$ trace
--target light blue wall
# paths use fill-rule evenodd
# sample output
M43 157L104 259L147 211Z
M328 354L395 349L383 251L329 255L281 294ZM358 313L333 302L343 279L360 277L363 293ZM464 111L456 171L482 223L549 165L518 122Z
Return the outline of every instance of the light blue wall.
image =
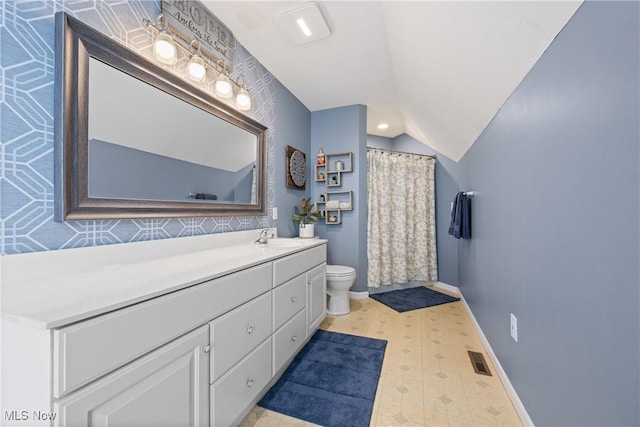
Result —
M298 235L297 223L293 223L291 216L294 212L294 206L300 205L301 199L309 197L313 186L313 165L315 161L315 155L312 151L310 143L311 127L311 114L286 88L276 81L276 102L279 107L275 122L276 133L274 137L277 141L277 152L273 155L277 160L269 167L274 169L276 207L278 207L278 219L276 223L279 236L294 237ZM306 190L291 189L286 187L286 146L291 146L306 154L308 171Z
M89 182L89 193L90 197L111 198L171 200L184 201L194 200L187 197L191 193L204 193L215 195L219 201L234 201L236 184L234 172L206 166L111 143L93 139L89 141L88 161L91 178ZM246 189L242 192L247 198L244 203L250 202L251 186L251 179L244 183ZM250 170L245 170L243 177L247 175Z
M160 2L135 0L123 2L38 2L5 0L0 2L0 20L2 29L0 62L2 66L0 142L3 154L0 159L0 253L5 254L97 245L262 228L276 224L269 216L93 221L68 221L60 224L53 221L53 154L54 80L54 13L64 11L142 54L146 54L152 42L152 33L143 26L142 18L154 20L160 10ZM268 164L267 207L278 206L281 212L292 211L295 203L282 192L286 143L295 141L295 145L307 152L310 142L309 111L286 90L267 70L238 43L234 55L234 77L243 74L252 96L253 108L248 114L268 127ZM278 220L278 228L284 227L282 220Z
M368 135L367 145L372 147L383 148L419 154L437 155L435 176L436 190L436 224L438 267L438 273L439 281L450 285L457 286L458 282L457 240L447 234L450 220L450 205L455 195L459 190L457 181L454 175L457 165L454 161L439 153L424 144L405 134L392 138Z
M459 279L461 290L536 425L545 426L640 426L640 370L639 183L640 10L638 2L589 2L585 2L459 163L460 188L477 190L473 203L473 239L459 242ZM510 339L509 313L518 317L519 343Z
M350 290L360 292L367 291L366 276L366 168L366 107L358 105L311 112L311 157L315 158L320 148L326 153L353 152L352 173L342 173L341 188L331 187L331 191L353 191L353 211L342 211L342 224L326 225L323 220L318 223L316 234L328 240L328 263L346 265L354 267L357 275L356 282ZM324 184L313 182L311 195L315 202L327 189Z

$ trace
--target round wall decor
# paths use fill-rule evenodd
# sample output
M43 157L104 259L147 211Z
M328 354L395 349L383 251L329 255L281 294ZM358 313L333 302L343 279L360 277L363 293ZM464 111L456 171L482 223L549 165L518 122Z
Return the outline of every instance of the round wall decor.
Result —
M290 146L287 146L287 187L290 188L300 189L304 190L306 187L307 174L306 155L302 152Z

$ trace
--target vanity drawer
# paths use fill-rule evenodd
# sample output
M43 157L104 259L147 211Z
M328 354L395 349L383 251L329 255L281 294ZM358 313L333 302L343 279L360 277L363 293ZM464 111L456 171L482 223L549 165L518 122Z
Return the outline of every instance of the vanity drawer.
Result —
M291 279L322 263L326 261L326 245L323 244L295 254L294 254L278 260L274 261L274 287L278 286Z
M254 399L260 394L272 378L271 371L271 338L269 338L241 362L233 368L211 387L211 416L212 426L220 427L233 425L247 408L252 404Z
M53 331L53 397L59 397L145 354L153 349L271 289L272 285L272 263L267 263L184 289Z
M273 290L273 314L274 324L273 329L274 331L279 328L296 313L305 307L306 295L306 275L302 274Z
M266 294L239 307L210 323L211 343L213 350L213 356L211 360L211 384L268 337L271 333L271 320L272 312L271 291Z
M279 330L274 335L274 343L273 374L275 375L284 365L295 352L305 343L306 333L306 310L303 309Z

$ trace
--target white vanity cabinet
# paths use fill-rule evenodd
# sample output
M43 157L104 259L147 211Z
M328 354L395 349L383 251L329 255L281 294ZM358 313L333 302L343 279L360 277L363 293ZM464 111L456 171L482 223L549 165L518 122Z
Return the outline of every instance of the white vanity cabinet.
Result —
M53 411L56 416L54 426L93 426L97 427L122 426L207 426L209 422L209 331L206 325L184 336L151 352L142 358L93 383L77 392L54 402Z
M86 296L83 286L92 286L88 275L69 275L68 279L56 277L57 293L52 288L51 301L59 292L68 291L59 307L43 305L36 317L31 299L3 304L2 347L2 425L57 426L208 426L223 427L237 424L276 381L325 316L325 282L326 244L318 240L287 250L240 245L237 260L227 248L163 258L153 265L132 263L131 268L96 270L94 282L103 286L95 291L111 304L112 287L117 287L117 297L145 286L155 286L153 280L165 282L167 290L124 300L119 306L105 305L101 312L96 312L100 299ZM70 302L78 289L85 293L75 299L88 306L85 316ZM38 290L49 289L51 283L43 280L32 285ZM135 249L146 253L153 242L144 242ZM78 263L77 252L70 251L69 263ZM90 248L84 250L100 254L107 249ZM56 267L60 262L60 255L54 255ZM9 314L6 307L13 304L15 308ZM16 266L24 267L19 257Z
M312 269L306 273L306 280L308 288L307 297L307 326L309 335L315 331L326 316L327 312L326 272L326 263Z
M271 369L271 336L272 296L270 291L239 307L210 323L211 341L214 355L211 360L211 426L230 426L251 407L259 393L265 388L272 378Z
M214 280L210 280L194 286L61 328L53 329L53 361L55 368L53 372L54 397L61 397L128 362L193 329L270 290L272 269L271 263L265 263Z
M326 280L322 281L325 277L326 263L326 252L325 247L321 246L274 261L274 316L273 320L274 336L273 371L275 376L282 371L285 365L297 352L319 325L326 315L326 306L323 312L318 306L317 301L315 308L309 305L310 300L316 301L320 300L320 292L324 292L326 302ZM313 326L309 323L313 318ZM309 316L310 311L314 317Z
M268 388L272 379L271 366L271 336L269 338L243 359L211 387L211 425L215 427L226 427L238 424Z
M211 361L211 383L215 382L220 377L267 338L271 336L272 331L270 324L272 311L271 307L272 293L268 292L217 319L210 323L210 340L215 356Z

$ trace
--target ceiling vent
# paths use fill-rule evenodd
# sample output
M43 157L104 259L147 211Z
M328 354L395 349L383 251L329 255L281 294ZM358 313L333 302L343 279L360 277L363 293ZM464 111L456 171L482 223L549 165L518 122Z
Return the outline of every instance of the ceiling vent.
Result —
M306 2L297 7L280 12L277 16L277 22L286 35L293 43L298 45L325 38L331 36L331 31L319 4L316 2Z

